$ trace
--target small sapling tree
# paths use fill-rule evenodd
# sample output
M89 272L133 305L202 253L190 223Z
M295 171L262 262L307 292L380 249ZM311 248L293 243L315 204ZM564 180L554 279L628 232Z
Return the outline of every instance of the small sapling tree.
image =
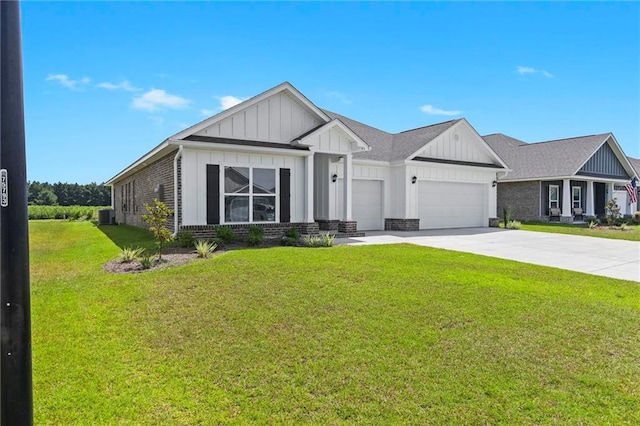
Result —
M616 220L620 215L620 208L617 204L617 198L613 198L609 200L605 207L606 220L609 226L613 226Z
M173 239L172 232L165 226L169 216L173 214L173 210L168 208L164 202L154 199L152 205L145 203L143 204L148 214L143 214L142 218L149 226L149 230L155 237L159 252L158 253L158 260L161 261L162 250L165 245Z

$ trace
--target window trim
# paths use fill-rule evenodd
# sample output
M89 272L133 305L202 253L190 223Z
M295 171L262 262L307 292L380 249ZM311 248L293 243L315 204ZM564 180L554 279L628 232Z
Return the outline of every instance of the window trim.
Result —
M220 195L221 199L220 206L220 224L267 224L280 222L280 210L279 206L280 196L280 180L278 171L280 167L272 167L260 165L236 164L220 164L221 179L220 180ZM245 168L249 169L249 193L229 193L225 191L225 175L227 168ZM249 222L226 221L226 196L241 196L248 197L249 201ZM275 191L273 194L253 193L253 183L254 169L259 169L272 170L274 174L275 184ZM263 197L274 197L274 208L275 212L273 221L257 221L253 219L253 202L254 196Z
M558 185L549 185L548 193L549 203L549 208L560 208L560 186ZM556 188L556 194L557 198L553 201L551 196L552 192L552 188ZM558 204L554 207L551 203L555 203Z
M582 208L582 187L580 186L572 186L572 207L575 208ZM576 188L578 191L578 199L576 200L575 197L575 192ZM577 202L578 205L576 205L576 202Z

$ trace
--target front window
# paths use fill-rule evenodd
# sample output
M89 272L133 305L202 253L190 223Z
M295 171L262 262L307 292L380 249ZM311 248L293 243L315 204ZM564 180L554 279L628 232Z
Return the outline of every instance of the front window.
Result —
M573 208L581 208L581 187L575 185L572 189L572 204Z
M274 222L276 218L276 169L271 169L240 167L225 167L224 182L225 222Z
M549 208L559 208L559 185L550 185L549 188Z

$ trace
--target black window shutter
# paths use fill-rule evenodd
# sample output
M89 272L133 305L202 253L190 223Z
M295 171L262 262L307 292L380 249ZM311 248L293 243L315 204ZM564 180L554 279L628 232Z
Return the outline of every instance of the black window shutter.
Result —
M220 176L219 169L219 165L214 165L208 164L206 171L206 183L207 205L207 224L220 224L220 205L219 182Z
M281 168L280 171L280 222L283 223L290 222L290 169Z

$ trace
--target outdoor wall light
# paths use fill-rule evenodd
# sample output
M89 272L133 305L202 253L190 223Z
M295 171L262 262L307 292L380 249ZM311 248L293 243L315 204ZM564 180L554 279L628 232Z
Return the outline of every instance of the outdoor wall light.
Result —
M497 186L497 182L495 179L492 183L492 187L496 187Z
M334 184L337 180L338 176L337 174L333 174L332 177L332 181Z
M417 182L417 177L415 176L414 175L411 179L411 183L414 184Z

